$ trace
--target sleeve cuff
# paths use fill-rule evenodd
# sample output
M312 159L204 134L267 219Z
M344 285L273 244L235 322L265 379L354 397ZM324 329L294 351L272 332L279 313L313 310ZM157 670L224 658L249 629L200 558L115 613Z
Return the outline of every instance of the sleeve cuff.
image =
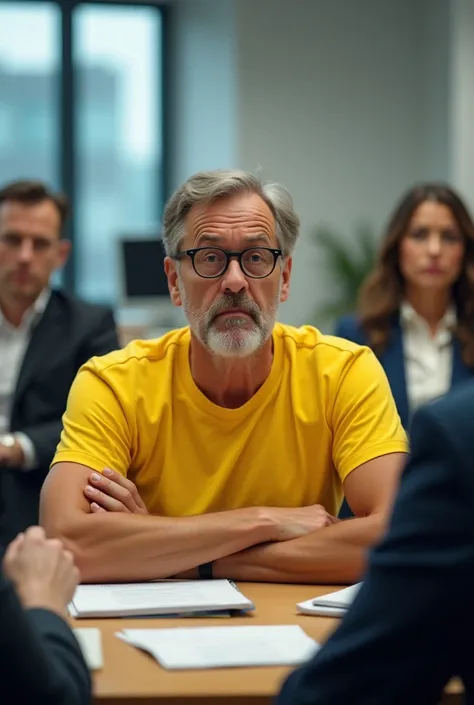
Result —
M29 471L35 469L37 466L37 460L35 448L33 443L31 439L25 434L21 432L17 432L13 434L16 440L21 447L23 452L24 460L23 464L20 469L24 471Z

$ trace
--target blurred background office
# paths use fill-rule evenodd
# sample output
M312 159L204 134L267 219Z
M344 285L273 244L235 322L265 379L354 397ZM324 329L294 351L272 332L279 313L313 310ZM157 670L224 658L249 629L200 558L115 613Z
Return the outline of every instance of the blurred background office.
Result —
M145 268L159 234L163 203L174 188L192 173L201 169L236 166L284 183L292 193L302 221L302 237L296 253L290 301L282 308L281 319L292 324L313 323L330 331L335 317L352 309L360 276L365 273L380 233L398 195L418 181L445 181L455 187L470 208L474 203L474 0L205 0L171 0L159 3L55 0L0 1L0 184L18 178L38 178L67 193L74 205L68 235L74 243L73 254L59 279L64 287L89 301L115 305L125 337L181 324L180 314L169 310L157 266L156 289L130 278L126 269ZM143 269L150 283L155 272Z

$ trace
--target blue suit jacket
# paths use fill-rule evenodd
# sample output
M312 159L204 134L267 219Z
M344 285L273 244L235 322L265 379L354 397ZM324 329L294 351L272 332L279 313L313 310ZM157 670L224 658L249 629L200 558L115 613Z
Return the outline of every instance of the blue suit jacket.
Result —
M341 625L313 660L291 675L283 687L277 705L406 705L436 705L450 676L459 675L464 681L468 705L474 705L474 471L474 382L469 382L415 413L412 425L412 456L404 473L387 536L372 553L363 585Z
M410 413L407 393L403 345L403 332L397 316L393 323L389 344L379 359L387 375L403 427L407 429L410 424ZM368 341L366 335L355 316L348 316L341 319L336 326L335 335L344 338L361 345L367 345ZM459 342L454 339L453 344L452 386L461 381L469 379L472 375L473 371L466 366L462 359Z
M68 624L58 615L46 609L34 609L24 610L12 586L3 575L0 567L0 675L3 692L1 700L2 705L92 705L91 678L79 645Z

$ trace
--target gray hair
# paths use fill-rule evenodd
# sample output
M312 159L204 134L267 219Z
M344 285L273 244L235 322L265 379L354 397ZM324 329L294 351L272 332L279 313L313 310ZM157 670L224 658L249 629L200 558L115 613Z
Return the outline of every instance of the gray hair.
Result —
M275 220L278 243L286 256L291 254L298 238L300 222L294 209L292 197L284 187L276 183L264 183L250 173L239 170L215 170L206 172L200 172L190 177L171 197L166 205L163 220L163 243L168 256L176 256L185 231L185 219L191 208L197 204L210 204L218 199L245 192L258 194L271 210Z

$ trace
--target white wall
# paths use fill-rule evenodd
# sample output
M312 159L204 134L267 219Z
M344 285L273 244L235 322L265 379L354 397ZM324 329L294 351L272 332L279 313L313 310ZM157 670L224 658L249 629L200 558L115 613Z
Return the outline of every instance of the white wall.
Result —
M451 53L450 76L451 85L450 98L450 105L451 177L454 184L469 203L470 207L474 211L474 0L452 0L451 11Z
M425 64L425 80L422 87L425 104L424 127L425 131L426 145L427 172L429 177L435 180L450 181L452 172L451 163L452 136L451 131L451 80L452 30L452 7L451 0L435 0L430 6L424 17L424 33L422 42Z
M430 0L291 0L237 0L238 124L238 165L251 170L261 167L264 176L283 182L293 194L302 222L302 236L295 261L292 294L282 316L283 320L300 323L311 317L315 301L324 299L324 285L317 270L315 254L307 234L316 223L327 220L349 235L357 219L370 218L377 227L382 224L402 191L415 181L432 175L433 162L429 155L426 122L428 118L426 87L430 69L426 45L428 38L425 19L431 6Z
M170 15L169 68L171 79L169 89L169 138L170 188L173 189L195 172L204 169L224 168L235 163L236 125L236 74L234 0L180 0L173 4Z

